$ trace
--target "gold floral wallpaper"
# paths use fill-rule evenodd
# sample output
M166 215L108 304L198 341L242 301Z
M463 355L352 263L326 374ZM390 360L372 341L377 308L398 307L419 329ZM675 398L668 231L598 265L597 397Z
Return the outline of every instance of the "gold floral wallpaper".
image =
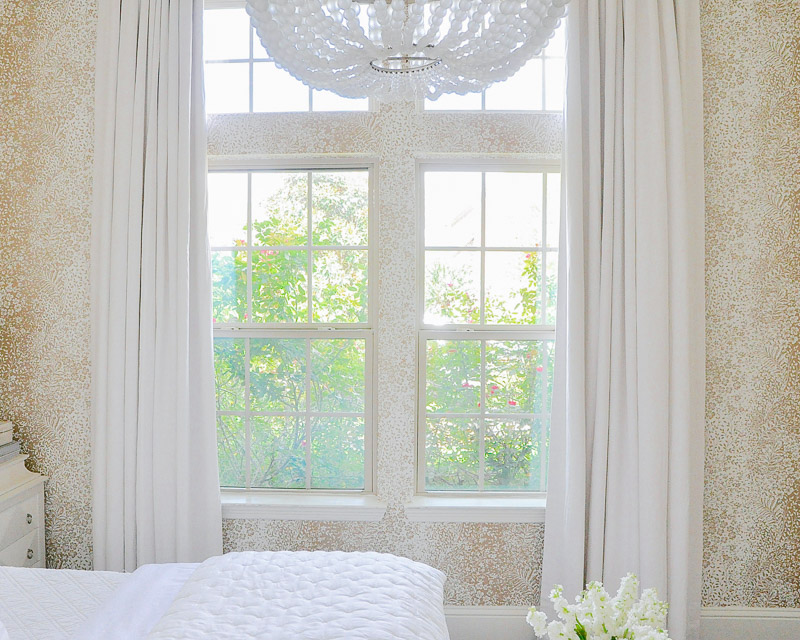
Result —
M704 605L800 607L800 160L800 5L797 0L702 0L707 171L707 430L704 547ZM91 567L91 509L89 448L88 276L91 175L95 0L0 0L0 418L14 420L37 469L51 476L47 491L48 565L55 567ZM395 392L383 398L378 413L385 444L378 452L378 474L400 483L399 489L385 482L377 487L391 505L381 523L328 523L237 520L225 522L225 548L357 548L400 553L445 569L450 575L447 592L449 604L525 604L536 597L543 532L540 525L485 525L406 522L401 506L414 482L409 477L413 455L413 385L401 378ZM390 214L382 217L379 233L385 239L402 230L412 208L402 194L411 179L410 153L426 155L443 149L414 142L407 133L420 125L436 140L448 139L449 150L465 154L558 153L557 123L546 117L519 116L490 125L478 115L469 129L433 115L409 114L417 123L399 121L391 133L397 161L383 186L382 204ZM216 118L211 132L212 153L291 153L298 143L288 115L283 127L265 126L256 137L234 118ZM412 370L407 287L401 286L380 300L380 332L391 322L401 329L379 356L386 373ZM360 115L350 138L341 139L341 121L321 116L313 137L319 153L386 152L373 133L388 112ZM398 260L383 260L381 277L401 277ZM236 140L237 149L226 148L222 140ZM399 463L387 468L389 450ZM521 125L526 133L520 138L511 135Z
M703 602L709 606L800 607L800 2L796 0L704 0L702 8L705 102L706 184L707 400Z
M89 233L93 137L94 3L88 0L0 0L0 418L14 421L25 451L31 455L34 469L49 475L46 492L47 564L52 567L91 568L91 498L89 408Z

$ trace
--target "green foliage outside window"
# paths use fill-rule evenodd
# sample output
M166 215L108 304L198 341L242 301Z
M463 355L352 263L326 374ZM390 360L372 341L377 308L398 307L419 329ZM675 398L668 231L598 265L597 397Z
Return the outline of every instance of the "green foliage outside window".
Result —
M361 339L251 338L247 363L245 338L215 338L217 411L242 413L218 417L220 474L222 486L244 486L246 479L246 374L249 378L249 411L277 414L250 417L250 482L253 487L306 488L307 462L311 462L311 488L364 488L365 341ZM367 323L367 281L368 191L365 181L359 183L343 172L312 173L310 270L308 249L308 173L294 173L265 201L253 203L251 247L212 254L214 320L218 323L282 323L286 325L309 322L309 287L312 323ZM514 418L515 414L549 414L553 353L552 342L522 340L484 341L485 367L481 366L481 340L428 341L427 348L427 389L426 484L429 489L476 489L480 467L478 435L483 388L485 441L484 486L486 490L544 489L539 484L547 423L543 418ZM446 321L480 323L479 288L464 273L438 263L426 276L425 306ZM488 294L484 301L484 321L493 324L537 324L541 316L541 251L524 254L521 280L515 288L514 303ZM555 301L556 277L549 272L546 285L548 300ZM248 317L248 256L252 280L252 317ZM312 417L307 426L305 411L347 415Z

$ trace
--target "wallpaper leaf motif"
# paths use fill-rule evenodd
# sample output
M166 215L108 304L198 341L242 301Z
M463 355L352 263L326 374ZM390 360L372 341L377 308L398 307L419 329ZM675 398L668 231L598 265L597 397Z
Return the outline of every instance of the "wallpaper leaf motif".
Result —
M710 606L800 607L800 161L800 4L794 0L764 0L753 3L707 0L703 5L707 206L707 428L703 604Z
M83 0L35 3L18 0L0 0L0 235L0 418L13 420L34 469L50 476L46 491L47 564L51 567L91 568L91 489L89 421L89 236L94 98L93 91L95 1Z

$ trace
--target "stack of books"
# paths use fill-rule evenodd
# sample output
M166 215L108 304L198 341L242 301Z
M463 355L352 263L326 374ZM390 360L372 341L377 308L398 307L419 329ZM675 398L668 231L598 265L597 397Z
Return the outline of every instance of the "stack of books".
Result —
M13 426L11 422L0 422L0 464L11 460L19 455L20 449L19 443L13 440Z
M13 440L13 426L11 422L5 421L0 421L0 446L2 446L11 443Z
M0 421L0 493L3 493L4 489L25 481L29 479L30 475L25 466L24 462L27 456L20 455L20 444L13 439L13 426L11 422L6 422Z

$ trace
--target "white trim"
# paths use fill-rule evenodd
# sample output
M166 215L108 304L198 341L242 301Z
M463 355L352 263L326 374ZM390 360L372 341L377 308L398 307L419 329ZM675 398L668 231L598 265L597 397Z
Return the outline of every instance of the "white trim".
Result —
M528 640L534 638L533 629L526 623L525 619L529 607L483 606L447 606L444 608L451 640Z
M759 608L737 607L705 607L701 613L701 640L789 640L793 638L800 638L800 609Z
M788 640L800 638L800 609L725 607L706 607L701 610L701 629L700 640ZM451 640L526 640L534 638L532 630L525 621L528 607L481 606L471 607L445 606L445 612Z
M416 522L470 522L493 523L544 523L545 515L546 499L540 495L536 497L510 497L488 496L484 493L479 496L474 494L454 496L426 495L415 496L405 507L406 516L409 521Z
M310 493L302 489L288 493L226 490L222 490L222 511L223 519L307 520L324 521L380 521L385 512L387 506L372 494Z

